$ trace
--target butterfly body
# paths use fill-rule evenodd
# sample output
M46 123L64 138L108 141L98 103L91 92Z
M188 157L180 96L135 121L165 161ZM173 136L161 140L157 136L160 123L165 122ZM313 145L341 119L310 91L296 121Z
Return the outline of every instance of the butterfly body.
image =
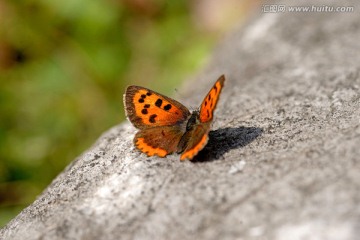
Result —
M213 113L219 98L219 97L225 78L223 74L217 81L207 95L201 104L200 109L191 113L187 108L177 101L148 89L137 86L129 86L124 96L124 103L127 117L134 126L139 129L134 138L134 145L141 151L150 156L156 155L163 157L174 152L182 154L180 160L191 159L206 145L208 139L208 135L213 117Z

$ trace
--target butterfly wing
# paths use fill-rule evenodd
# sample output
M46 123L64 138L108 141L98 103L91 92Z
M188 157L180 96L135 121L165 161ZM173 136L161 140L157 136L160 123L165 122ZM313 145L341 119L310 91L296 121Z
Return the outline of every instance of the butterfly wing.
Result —
M208 134L210 130L211 121L206 123L202 124L195 125L193 129L185 133L184 137L181 140L180 145L184 145L185 142L185 149L181 155L180 158L182 161L187 159L191 160L192 159L196 156L198 152L204 148L208 141Z
M218 101L222 89L224 85L225 78L224 74L218 78L218 79L214 85L210 90L207 95L204 99L200 107L200 111L199 116L200 122L208 122L212 120L213 118L213 114Z
M178 145L180 140L184 133L184 129L179 125L173 126L163 126L144 129L140 130L135 136L134 141L135 146L141 151L150 156L157 155L161 157L165 157L167 155L177 151Z
M126 111L126 115L134 126L140 129L143 129L151 127L164 126L170 126L178 124L183 123L187 120L190 114L189 110L184 106L180 103L172 99L148 89L142 87L136 86L129 86L126 90L124 97L124 103Z
M204 99L200 107L200 111L196 117L200 123L195 123L188 132L186 132L184 136L179 143L180 149L184 149L180 158L180 160L192 159L196 156L198 152L204 148L207 143L208 139L208 134L210 130L211 124L213 118L213 114L219 98L222 89L224 85L225 77L224 75L221 75Z

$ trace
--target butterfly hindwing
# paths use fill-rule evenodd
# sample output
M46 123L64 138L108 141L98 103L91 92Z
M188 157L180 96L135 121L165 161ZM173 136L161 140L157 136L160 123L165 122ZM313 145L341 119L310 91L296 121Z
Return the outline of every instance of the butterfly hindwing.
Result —
M134 141L135 146L141 151L150 156L157 155L163 157L167 155L177 151L178 145L180 140L184 133L184 131L180 125L173 126L164 126L144 129L139 131L135 136Z
M211 89L208 93L206 97L204 99L200 107L200 115L199 117L201 122L208 122L212 120L214 111L215 108L219 99L219 96L223 87L225 79L225 75L223 75L219 77L219 78Z
M185 133L184 137L182 139L185 143L184 149L181 155L180 160L184 160L188 159L191 160L198 152L204 148L207 143L208 139L208 134L210 130L211 121L206 123L200 124L195 125L193 129ZM184 143L180 143L181 145Z
M148 89L142 87L136 86L129 86L126 90L124 97L124 102L127 116L134 126L140 129L151 127L162 126L170 126L185 122L190 114L189 110L184 106L180 103L172 99Z

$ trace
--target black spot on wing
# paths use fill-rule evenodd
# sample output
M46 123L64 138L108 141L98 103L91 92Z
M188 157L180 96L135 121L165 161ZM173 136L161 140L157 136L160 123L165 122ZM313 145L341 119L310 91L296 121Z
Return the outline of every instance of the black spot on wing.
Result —
M149 122L154 123L156 122L155 118L158 116L156 114L152 114L149 118Z
M145 103L144 108L149 108L150 106L150 104L146 104Z
M164 106L164 110L168 111L169 110L171 109L172 105L170 104L168 104Z
M137 101L140 103L144 103L144 99L142 98L141 98Z
M144 109L143 108L141 112L143 112L141 113L145 115L148 114L148 110L145 108Z
M146 94L147 96L151 96L153 94L151 92L147 92Z
M157 99L157 101L155 103L156 106L160 108L162 104L163 101L161 99Z

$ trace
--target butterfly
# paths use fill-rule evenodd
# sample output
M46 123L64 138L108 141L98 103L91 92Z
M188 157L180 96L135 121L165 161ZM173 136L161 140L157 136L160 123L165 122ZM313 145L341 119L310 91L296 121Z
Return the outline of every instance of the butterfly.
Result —
M191 113L185 106L175 100L143 87L137 86L128 86L124 95L124 102L126 115L130 122L139 130L135 135L133 142L137 149L149 156L155 156L164 157L169 154L176 152L181 153L180 160L192 159L206 146L215 108L218 102L221 91L224 85L225 77L223 74L217 80L204 99L199 109Z

